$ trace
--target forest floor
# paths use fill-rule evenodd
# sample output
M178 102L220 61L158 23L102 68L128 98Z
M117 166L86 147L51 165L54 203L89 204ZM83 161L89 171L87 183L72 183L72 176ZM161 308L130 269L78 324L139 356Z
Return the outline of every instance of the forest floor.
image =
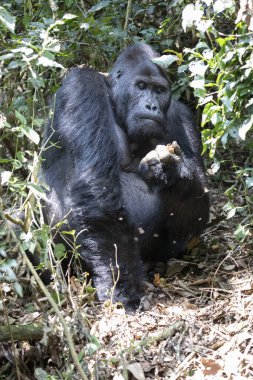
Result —
M173 260L169 262L164 275L155 275L154 281L146 284L146 295L142 300L140 309L132 314L126 313L122 307L108 303L101 306L96 303L90 287L85 288L78 279L72 278L60 307L61 313L68 325L74 340L79 359L89 379L112 379L116 380L131 379L192 379L196 380L209 379L222 379L239 380L253 378L253 254L249 240L239 244L235 239L234 231L239 221L236 217L228 220L222 213L222 208L227 201L220 189L212 189L212 211L210 225L201 238L201 243L181 260ZM24 289L24 298L17 297L10 285L3 283L1 296L3 300L0 310L4 325L24 325L36 322L43 330L43 337L20 340L7 343L0 343L0 379L34 380L81 379L73 364L65 332L59 320L33 277L24 269L20 281ZM53 284L50 290L52 296L54 288Z

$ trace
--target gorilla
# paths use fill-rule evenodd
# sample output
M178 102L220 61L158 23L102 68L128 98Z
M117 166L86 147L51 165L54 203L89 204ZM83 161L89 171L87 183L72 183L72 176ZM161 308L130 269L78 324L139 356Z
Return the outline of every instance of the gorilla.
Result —
M209 198L205 173L201 152L201 139L190 111L186 106L172 98L169 81L164 70L151 60L159 55L149 46L142 44L128 46L119 56L107 79L101 74L90 68L73 68L56 94L54 113L45 130L42 171L44 180L48 186L48 200L45 206L46 221L52 225L64 219L66 224L61 228L74 230L82 268L91 274L99 302L108 299L113 287L113 300L122 302L130 309L139 304L148 265L182 255L187 249L189 242L200 235L207 223L209 215ZM72 247L65 242L71 256Z

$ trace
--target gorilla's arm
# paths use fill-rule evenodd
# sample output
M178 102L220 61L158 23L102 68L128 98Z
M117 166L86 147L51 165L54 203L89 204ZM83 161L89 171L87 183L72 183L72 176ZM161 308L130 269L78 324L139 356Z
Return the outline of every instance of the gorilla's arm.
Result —
M172 99L167 116L167 131L169 137L169 141L177 141L180 147L181 151L179 155L178 165L176 165L176 171L174 181L177 181L178 178L192 182L199 183L200 187L206 186L206 178L203 160L201 156L202 148L201 137L194 120L192 113L184 104ZM168 172L168 182L173 184L173 169L171 173ZM171 174L172 178L169 180L170 174Z
M153 191L159 193L163 200L168 215L166 223L169 235L168 240L174 242L169 250L175 255L185 250L188 242L194 237L198 237L208 221L209 215L209 196L203 161L201 154L201 140L190 111L181 103L173 100L167 115L167 132L168 140L171 144L168 146L158 146L140 161L139 169L142 175Z
M188 186L205 189L206 184L206 180L204 167L201 152L202 147L199 133L193 120L192 115L188 108L178 101L172 100L167 114L166 123L166 141L170 143L167 145L158 145L155 150L151 151L141 160L139 168L141 173L151 185L159 190L176 186L183 181L185 191Z

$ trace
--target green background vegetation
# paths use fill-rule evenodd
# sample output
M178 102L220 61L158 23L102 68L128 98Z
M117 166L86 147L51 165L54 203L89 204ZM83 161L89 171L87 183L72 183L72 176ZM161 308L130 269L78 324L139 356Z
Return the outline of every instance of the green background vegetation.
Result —
M253 16L244 11L236 1L200 0L193 3L183 0L167 2L158 0L129 1L105 0L100 2L76 0L9 0L0 4L0 173L1 177L0 190L1 201L0 206L0 279L12 283L17 293L22 297L22 288L14 268L18 265L14 254L20 247L33 253L39 251L46 263L51 253L60 261L64 254L64 247L52 244L52 231L45 225L41 211L41 201L45 196L45 188L38 179L43 128L49 116L53 97L67 69L80 64L91 66L102 72L108 72L122 48L131 43L146 42L166 56L161 58L160 64L167 66L174 95L190 105L193 110L197 109L197 119L202 132L203 148L211 183L225 191L227 201L222 211L227 218L238 217L238 222L234 234L235 241L252 243L251 231L253 220L253 143L252 136L253 114L252 86L253 80ZM9 221L14 222L10 227Z

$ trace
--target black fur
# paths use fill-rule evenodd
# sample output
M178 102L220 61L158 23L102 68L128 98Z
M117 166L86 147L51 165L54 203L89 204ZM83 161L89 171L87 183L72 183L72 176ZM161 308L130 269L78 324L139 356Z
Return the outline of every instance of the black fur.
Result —
M114 295L114 300L120 300L128 306L138 304L142 291L142 283L145 276L143 261L165 260L173 256L177 256L185 251L189 240L200 235L208 220L209 202L202 158L200 137L189 111L183 104L172 99L168 80L164 71L151 61L157 55L148 45L133 45L124 50L118 58L107 82L102 75L91 69L85 68L75 68L68 75L57 95L53 120L48 124L45 135L48 147L44 152L43 175L50 188L46 210L47 218L52 224L67 217L69 228L75 229L78 235L77 241L84 266L92 274L99 301L106 299L113 284L112 269L117 278L116 255L119 268L119 278ZM163 147L156 146L169 144L176 140L170 153ZM164 149L166 156L164 160L159 155L159 148Z

